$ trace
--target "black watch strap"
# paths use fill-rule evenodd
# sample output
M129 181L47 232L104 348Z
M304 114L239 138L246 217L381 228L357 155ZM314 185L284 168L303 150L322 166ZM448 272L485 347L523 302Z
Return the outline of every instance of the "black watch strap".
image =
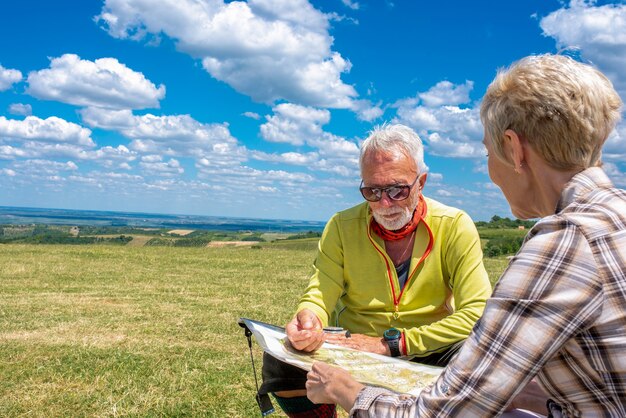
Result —
M390 349L392 358L393 357L397 357L401 356L400 347L400 339L394 339L392 340L388 340L386 341Z

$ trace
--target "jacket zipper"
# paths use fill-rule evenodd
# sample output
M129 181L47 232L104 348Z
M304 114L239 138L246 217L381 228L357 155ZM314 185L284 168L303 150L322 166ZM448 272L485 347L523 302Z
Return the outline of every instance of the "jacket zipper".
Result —
M385 262L387 270L388 278L390 284L394 306L393 318L397 320L399 316L399 303L404 291L408 286L419 266L429 254L432 250L434 238L431 230L427 223L422 218L421 222L425 225L429 236L429 243L424 253L407 279L404 287L400 289L400 293L396 296L395 286L393 280L393 274L390 267L388 257L373 240L368 225L368 237L373 246L380 254L383 258Z

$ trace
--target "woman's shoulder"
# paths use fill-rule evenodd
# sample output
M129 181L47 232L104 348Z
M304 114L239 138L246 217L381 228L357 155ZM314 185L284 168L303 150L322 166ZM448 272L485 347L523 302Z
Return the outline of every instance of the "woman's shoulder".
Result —
M579 229L589 239L595 239L601 236L624 230L626 223L626 191L611 187L609 188L598 188L577 198L557 214L542 219L536 226L542 229L552 229L572 225Z

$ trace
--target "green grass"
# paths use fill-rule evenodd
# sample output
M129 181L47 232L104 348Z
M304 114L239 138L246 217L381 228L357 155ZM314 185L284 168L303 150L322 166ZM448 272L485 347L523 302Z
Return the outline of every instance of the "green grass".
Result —
M246 340L236 322L240 316L283 325L292 315L298 297L306 285L315 253L316 240L264 244L259 248L238 247L208 248L25 245L0 245L0 416L48 417L53 416L177 416L250 417L259 416L254 397L254 383ZM486 267L495 281L507 262L503 259L486 259ZM262 353L255 344L254 349L258 369Z

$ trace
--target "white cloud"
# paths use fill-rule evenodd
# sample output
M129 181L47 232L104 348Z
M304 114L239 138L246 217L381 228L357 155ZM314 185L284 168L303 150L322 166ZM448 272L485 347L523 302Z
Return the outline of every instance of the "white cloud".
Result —
M403 123L413 128L420 136L425 143L425 147L428 154L447 157L464 158L476 158L484 155L482 142L483 130L478 107L461 107L457 105L470 103L469 94L473 86L473 81L467 81L461 85L455 85L446 81L442 81L424 93L418 93L416 97L399 100L395 105L397 112L394 122Z
M358 118L361 120L370 122L381 117L384 113L384 110L380 107L380 103L376 105L372 105L372 103L368 100L355 100L351 108L356 113Z
M15 177L17 174L14 170L5 168L5 169L0 170L0 171L4 176Z
M58 101L80 106L92 106L116 109L138 109L154 107L159 107L159 102L165 95L165 86L161 84L158 88L141 73L132 70L114 58L101 58L94 61L82 60L79 56L72 54L66 54L60 57L51 59L50 68L29 73L27 92L33 96L41 99Z
M233 187L240 191L238 196L248 196L253 195L261 186L280 188L288 191L289 200L296 198L302 194L302 185L314 182L314 177L309 174L296 172L290 172L283 170L261 170L244 166L226 166L218 167L208 164L203 161L196 162L196 168L199 173L199 178L204 179L210 179L214 190L223 192L228 198Z
M606 172L615 185L622 188L626 188L626 172L620 169L616 164L610 163L605 163L603 168Z
M319 154L315 152L303 153L289 152L278 154L272 154L259 151L250 151L250 157L260 161L266 161L303 166L310 166L319 160Z
M626 97L626 75L623 70L626 66L626 4L608 4L600 6L595 6L595 1L572 0L569 5L549 14L540 21L540 25L545 35L555 39L559 48L573 48L578 49L582 58L590 61L610 78L623 98Z
M143 180L143 177L139 175L123 173L111 172L104 172L102 173L98 173L98 176L102 178L118 179L127 180Z
M49 143L34 141L26 141L23 145L21 158L64 158L87 159L87 156L91 153L83 147L74 144L54 143Z
M35 159L31 159L29 160L21 161L13 163L13 167L23 174L27 173L31 174L35 174L38 176L55 176L61 172L66 171L73 172L78 170L78 166L72 161L62 162L49 160Z
M13 84L17 83L22 80L22 74L20 71L13 69L8 69L0 65L0 91L8 90Z
M91 160L105 167L110 168L115 167L127 170L131 168L130 163L137 159L137 153L128 149L125 145L120 145L116 147L106 146L96 150L83 152L79 154L79 158L87 160Z
M248 111L243 113L243 116L245 116L252 119L257 120L259 120L261 116L257 113Z
M144 177L134 174L111 172L91 171L90 172L73 174L67 177L67 180L71 182L89 187L96 186L100 188L105 188L118 193L127 194L131 191L137 192L142 191L144 184Z
M20 148L8 145L0 145L0 159L11 160L18 158L25 157L28 155L27 152Z
M603 159L608 161L621 162L626 160L626 123L622 121L611 134L605 143L603 150Z
M117 110L105 109L97 107L89 107L79 110L79 114L80 114L84 123L93 128L101 128L107 130L120 130L132 128L135 123L135 117L130 109Z
M0 115L0 142L5 142L13 140L30 140L34 141L71 144L89 147L96 146L90 137L91 131L78 125L53 116L46 119L41 119L34 116L28 116L23 120L11 120Z
M463 84L459 85L455 85L448 81L441 81L427 91L422 93L418 93L418 96L427 107L437 107L447 105L457 105L467 103L470 101L469 94L473 88L473 81L467 81Z
M306 145L319 149L320 155L338 157L358 157L358 147L355 143L324 131L321 127L330 121L330 111L323 109L318 109L287 103L283 103L273 107L274 115L266 116L267 122L261 126L261 136L271 142L283 142L298 146Z
M342 0L342 3L346 6L354 10L358 10L360 7L359 3L357 1L351 0Z
M324 132L326 133L321 137L315 138L308 141L309 145L318 149L321 156L331 159L344 160L343 163L349 162L358 163L359 150L357 144L349 141L341 137Z
M154 154L204 159L214 165L225 165L238 164L247 159L247 150L231 135L227 124L204 124L197 121L188 115L171 115L159 116L148 114L137 116L128 110L114 111L98 108L87 108L80 111L83 121L89 126L105 129L116 130L132 141L129 146L133 151L142 154Z
M154 154L152 155L146 155L142 157L141 156L141 161L145 163L150 163L159 162L163 160L162 156Z
M330 121L330 111L323 109L318 109L297 105L290 103L282 103L273 108L274 116L266 116L267 122L260 127L262 137L266 140L272 142L281 142L288 143L295 146L300 146L306 143L308 139L315 138L323 135L322 126L326 124Z
M217 0L201 2L189 0L164 0L157 3L141 0L106 0L100 15L95 18L112 37L139 40L150 36L165 34L174 40L178 49L194 57L200 58L204 69L217 79L226 83L239 92L248 95L258 102L271 103L281 99L310 106L338 108L351 108L353 99L357 96L355 89L341 80L341 74L350 70L351 64L338 53L331 50L333 39L329 34L329 16L317 10L306 0L282 0L278 1L260 0L225 2Z
M267 193L275 193L279 191L279 189L275 187L261 186L257 188L260 192Z
M142 161L140 163L141 168L148 173L153 175L166 176L179 175L185 172L181 166L179 161L173 158L168 160L167 162L163 161L161 156L153 155L142 157Z
M290 154L286 153L274 157L275 161L282 161L286 163L302 165L304 160L310 169L331 172L344 176L358 175L358 144L324 131L321 127L330 121L330 112L324 109L319 109L287 103L283 103L273 107L274 115L266 117L267 122L261 126L261 136L265 139L272 142L282 142L301 147L306 146L317 150L307 153ZM251 157L265 160L272 160L265 154L253 153Z
M442 183L444 177L442 173L429 172L428 175L427 180L428 184L441 184L441 181Z
M488 175L488 169L487 165L486 158L482 162L481 160L477 160L472 171L477 173L481 173L487 175Z
M17 115L30 116L32 113L32 107L30 104L15 103L11 104L10 104L8 109L9 113Z
M33 159L40 160L54 158L70 158L78 160L88 160L107 167L130 168L128 164L137 158L137 153L122 145L116 147L108 146L97 148L91 137L91 130L56 117L50 117L44 120L34 116L29 116L22 120L10 120L0 115L0 142L7 145L0 145L0 159Z
M429 134L424 138L428 145L428 152L433 155L436 155L455 158L477 158L483 155L482 152L482 144L474 142L464 142L456 141L447 136L443 137L435 131L434 133Z

